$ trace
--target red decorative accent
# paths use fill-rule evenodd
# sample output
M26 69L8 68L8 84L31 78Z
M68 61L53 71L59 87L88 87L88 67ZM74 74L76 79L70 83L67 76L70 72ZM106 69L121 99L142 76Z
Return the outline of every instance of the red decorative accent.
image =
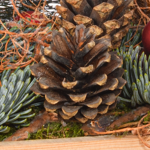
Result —
M143 31L142 36L142 41L144 48L144 50L146 54L150 54L150 22L148 22Z
M41 15L32 14L35 12L33 11L28 11L26 12L21 13L21 14L24 18L29 19L27 18L31 19L31 22L38 23L39 23L41 22L37 20L43 18L43 17L42 13ZM16 19L14 20L19 21L20 20L20 16L18 16L14 18Z

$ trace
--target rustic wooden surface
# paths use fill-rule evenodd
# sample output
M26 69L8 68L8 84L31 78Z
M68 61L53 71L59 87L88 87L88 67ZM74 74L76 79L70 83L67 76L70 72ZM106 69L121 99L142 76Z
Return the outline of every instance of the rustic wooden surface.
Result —
M123 137L107 136L91 136L87 137L71 138L57 139L39 140L22 141L12 142L0 142L0 150L145 150L149 149L145 147L139 140L137 136L130 135L128 136Z

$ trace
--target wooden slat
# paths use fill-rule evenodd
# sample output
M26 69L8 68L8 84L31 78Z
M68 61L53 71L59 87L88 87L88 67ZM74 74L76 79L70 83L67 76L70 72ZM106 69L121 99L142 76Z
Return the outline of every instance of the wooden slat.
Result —
M137 136L130 135L128 136L123 137L107 136L92 136L84 137L72 138L56 139L38 140L23 141L11 142L0 142L0 150L144 150L148 149L140 142Z

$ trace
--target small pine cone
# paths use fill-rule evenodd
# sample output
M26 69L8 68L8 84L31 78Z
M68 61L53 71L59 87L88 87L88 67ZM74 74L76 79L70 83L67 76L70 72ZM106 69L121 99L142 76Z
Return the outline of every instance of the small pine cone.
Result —
M117 56L116 52L109 52L108 49L111 44L111 40L109 35L96 41L94 32L89 28L87 28L82 24L76 27L74 36L71 36L66 30L62 28L58 31L52 31L52 37L53 41L50 48L44 48L43 54L41 58L40 63L31 66L32 75L36 76L37 80L38 80L31 89L36 93L40 94L45 95L45 101L44 105L46 110L52 112L58 110L59 115L64 119L69 119L74 117L78 120L83 123L89 119L93 119L99 114L105 114L111 108L116 105L116 98L120 93L122 89L126 82L122 77L124 71L121 67L123 62L121 57Z

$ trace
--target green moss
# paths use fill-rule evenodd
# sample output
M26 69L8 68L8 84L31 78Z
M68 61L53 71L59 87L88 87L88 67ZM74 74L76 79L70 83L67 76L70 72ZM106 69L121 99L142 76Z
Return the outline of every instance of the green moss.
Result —
M29 138L28 139L28 140L33 139L51 139L60 138L75 137L84 136L84 133L82 129L81 130L82 124L78 123L68 123L66 127L64 127L59 123L53 122L55 123L50 123L40 129L35 133L30 134Z
M150 121L150 111L148 111L148 113L147 117L145 117L143 121L145 122L143 123L146 123Z
M74 122L67 123L67 126L63 127L62 124L57 122L55 122L47 124L40 129L35 133L31 133L28 138L27 140L36 139L51 139L60 138L75 137L84 136L84 133L82 129L81 130L82 124L80 123L72 123ZM22 127L19 126L15 126L17 127L12 127L10 128L10 132L8 133L0 134L0 141L3 141L4 139L9 137L10 136L19 129ZM37 109L33 110L36 111L36 110ZM38 115L38 110L37 113Z
M132 109L129 104L130 103L128 103L121 101L117 104L116 108L111 111L112 112L114 112L114 116L120 116L124 114L125 113L126 113L130 112ZM123 112L124 112L124 113L120 113Z
M55 122L51 123L50 123L44 126L35 133L31 133L28 138L27 140L36 139L51 139L60 138L77 137L84 136L84 131L81 129L82 125L81 123L69 122L66 127L63 127L61 123ZM131 109L127 102L127 104L123 102L119 102L116 108L117 109L115 109L111 111L116 113L114 114L117 116L123 115L119 113L123 111L126 113L130 111ZM11 129L9 133L0 135L0 141L1 141L6 138L13 134L14 132L20 128L22 127L18 126L17 129L15 127L11 127ZM39 107L35 106L30 107L33 109L32 112L33 113L35 113L37 115L40 113L38 112L44 110L43 106L37 106ZM35 117L27 119L29 124L34 118ZM118 128L117 126L116 129ZM121 135L123 134L118 134Z
M119 111L123 111L127 113L128 112L132 110L131 105L128 103L127 102L119 101L119 103L117 105L116 110Z

